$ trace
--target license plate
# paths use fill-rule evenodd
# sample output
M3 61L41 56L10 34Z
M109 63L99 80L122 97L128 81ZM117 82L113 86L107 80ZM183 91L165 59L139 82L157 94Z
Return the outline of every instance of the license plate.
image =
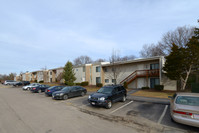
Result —
M92 105L95 105L95 102L91 102Z
M53 98L55 97L53 96L52 96Z
M199 119L199 114L194 114L194 118L197 119Z

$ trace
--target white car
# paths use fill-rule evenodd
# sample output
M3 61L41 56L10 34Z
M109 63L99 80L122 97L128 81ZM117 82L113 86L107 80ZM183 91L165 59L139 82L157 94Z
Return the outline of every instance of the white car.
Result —
M170 111L172 120L174 120L176 122L192 126L199 127L199 93L176 93L172 98L171 96L170 107Z
M4 85L12 85L17 82L13 80L5 80Z
M39 83L32 83L26 86L23 86L22 89L25 90L30 90L31 87L34 87L40 85Z

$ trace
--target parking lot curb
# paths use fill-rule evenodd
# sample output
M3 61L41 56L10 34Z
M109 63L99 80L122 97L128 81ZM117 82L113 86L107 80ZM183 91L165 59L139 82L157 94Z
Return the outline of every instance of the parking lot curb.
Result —
M147 102L159 104L169 105L170 104L170 100L169 99L159 98L144 97L140 96L136 96L128 95L127 98L131 100L143 102Z

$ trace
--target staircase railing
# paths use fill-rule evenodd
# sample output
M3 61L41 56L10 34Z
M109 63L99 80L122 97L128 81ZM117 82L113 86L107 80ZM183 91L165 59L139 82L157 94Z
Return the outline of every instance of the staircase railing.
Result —
M132 73L119 83L121 84L125 84L123 83L126 82L128 84L138 77L152 77L157 76L158 78L159 74L159 69L155 69L151 70L137 70Z

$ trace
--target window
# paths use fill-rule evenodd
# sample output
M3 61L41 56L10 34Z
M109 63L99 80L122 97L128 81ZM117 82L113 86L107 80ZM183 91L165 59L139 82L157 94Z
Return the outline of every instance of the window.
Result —
M75 70L78 71L78 69Z
M96 77L96 84L99 83L101 83L101 77Z
M150 64L150 68L151 70L155 69L159 69L159 64L157 63L155 64Z
M112 83L116 83L116 79L112 79Z
M109 83L109 79L105 79L105 83Z
M52 75L52 72L50 72L50 75Z
M83 72L85 72L85 65L83 68Z
M97 67L96 68L96 72L100 72L101 71L101 67L99 66Z
M104 68L104 72L108 72L107 68Z

